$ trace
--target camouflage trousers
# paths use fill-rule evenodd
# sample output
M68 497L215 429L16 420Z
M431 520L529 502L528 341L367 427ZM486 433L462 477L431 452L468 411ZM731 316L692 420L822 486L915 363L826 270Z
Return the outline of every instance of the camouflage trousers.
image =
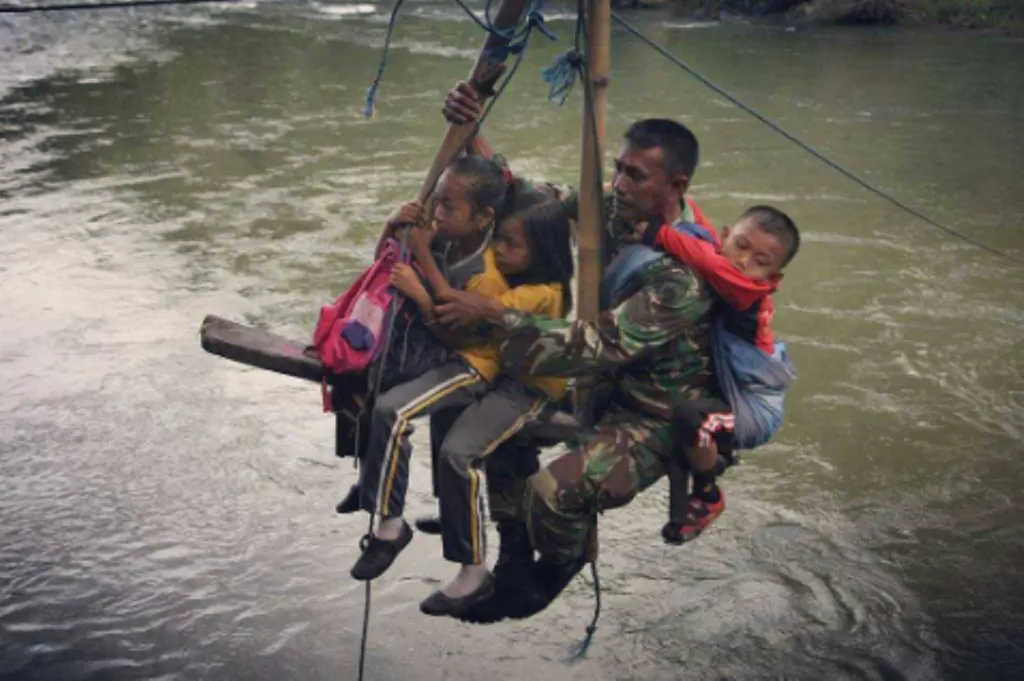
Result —
M524 511L533 545L542 557L560 562L569 562L594 549L587 542L596 539L597 512L628 505L638 493L657 482L667 471L669 461L675 446L675 429L671 422L653 418L614 405L606 411L592 431L581 434L579 444L534 475L526 492Z

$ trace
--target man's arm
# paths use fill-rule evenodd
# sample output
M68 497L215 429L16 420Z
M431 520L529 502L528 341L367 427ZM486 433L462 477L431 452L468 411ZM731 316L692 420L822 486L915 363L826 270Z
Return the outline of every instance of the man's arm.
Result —
M501 327L506 309L512 309L529 313L552 309L555 305L553 297L560 294L560 289L556 289L546 284L525 284L505 291L496 296L472 292L452 291L443 297L444 302L435 308L438 320L442 324L455 328L466 327L480 322Z
M569 377L615 371L655 351L679 336L694 330L708 309L710 303L703 294L701 282L690 272L666 260L653 265L642 274L644 281L639 291L612 310L602 313L596 323L580 320L568 322L505 309L500 326L508 334L501 350L502 369L513 375L525 374Z
M461 80L446 96L443 112L446 121L459 124L469 124L479 119L483 108L483 99L470 82ZM574 197L569 201L571 191L556 185L526 180L528 184L550 196L552 199L562 201L563 205L571 209L570 216L575 221L577 213L577 202ZM493 159L497 158L503 165L508 163L484 137L479 130L467 145L467 153Z

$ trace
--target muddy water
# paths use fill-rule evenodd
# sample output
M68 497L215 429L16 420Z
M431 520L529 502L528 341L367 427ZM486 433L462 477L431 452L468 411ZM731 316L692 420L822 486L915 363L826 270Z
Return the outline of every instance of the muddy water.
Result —
M211 312L305 338L320 306L368 262L376 227L391 206L413 194L440 135L442 92L468 69L480 35L445 3L417 3L401 20L374 122L359 116L384 32L385 18L331 5L294 4L0 18L0 368L0 677L15 679L347 679L355 677L362 591L347 575L365 521L330 512L355 472L331 456L332 421L320 413L316 387L206 356L196 342L201 317ZM657 536L666 505L663 485L602 520L604 615L588 659L571 666L563 663L591 614L592 594L582 578L550 611L522 624L480 628L422 618L416 604L450 574L433 539L420 536L376 589L367 672L371 679L1014 679L1023 676L1022 503L1022 270L950 239L869 196L616 32L609 136L640 116L671 115L695 127L706 151L693 193L719 224L755 201L780 204L802 225L806 241L779 294L778 332L788 341L801 371L780 437L727 477L729 508L714 530L688 549L664 547ZM742 98L880 185L987 243L1023 255L1024 42L992 37L885 32L810 31L693 24L668 15L645 14L649 32ZM554 12L559 44L537 43L490 124L494 141L523 172L570 182L578 171L578 98L561 110L547 103L538 70L568 44L572 23ZM413 475L412 512L430 510L429 477L421 460Z

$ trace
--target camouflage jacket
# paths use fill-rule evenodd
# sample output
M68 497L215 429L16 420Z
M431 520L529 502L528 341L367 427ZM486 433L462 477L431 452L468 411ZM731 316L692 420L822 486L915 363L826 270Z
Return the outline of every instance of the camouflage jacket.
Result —
M611 308L602 312L597 322L556 320L509 310L505 312L502 326L507 335L502 350L502 367L512 375L527 374L569 377L599 375L615 384L618 395L632 406L654 417L668 419L685 403L704 396L710 369L707 348L707 317L711 304L704 282L688 268L666 255L641 273L639 289L624 300L614 301ZM619 221L609 220L604 235L603 259L606 265L614 256L620 239L615 237L627 227ZM575 197L571 192L562 200L574 218Z

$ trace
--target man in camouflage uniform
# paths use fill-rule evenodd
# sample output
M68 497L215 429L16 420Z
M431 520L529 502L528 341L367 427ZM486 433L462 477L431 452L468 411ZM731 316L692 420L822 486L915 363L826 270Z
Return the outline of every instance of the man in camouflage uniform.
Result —
M509 375L600 376L613 387L609 406L566 453L530 478L524 502L525 521L534 547L542 556L526 583L514 586L520 598L504 598L503 612L480 616L485 619L534 614L553 600L587 561L587 542L596 530L598 512L627 505L639 493L664 476L677 445L672 415L684 403L705 396L709 367L706 318L712 304L701 279L687 267L664 255L638 274L631 287L593 322L558 320L457 301L439 307L442 320L457 323L485 319L505 332L501 366ZM691 132L679 123L654 118L631 125L616 161L610 218L603 235L603 258L606 266L632 234L631 223L651 219L673 222L684 216L684 197L698 160L698 142ZM474 120L480 105L472 87L460 83L446 100L445 115L458 122ZM499 574L496 592L501 597L503 576ZM563 203L575 214L572 196Z

